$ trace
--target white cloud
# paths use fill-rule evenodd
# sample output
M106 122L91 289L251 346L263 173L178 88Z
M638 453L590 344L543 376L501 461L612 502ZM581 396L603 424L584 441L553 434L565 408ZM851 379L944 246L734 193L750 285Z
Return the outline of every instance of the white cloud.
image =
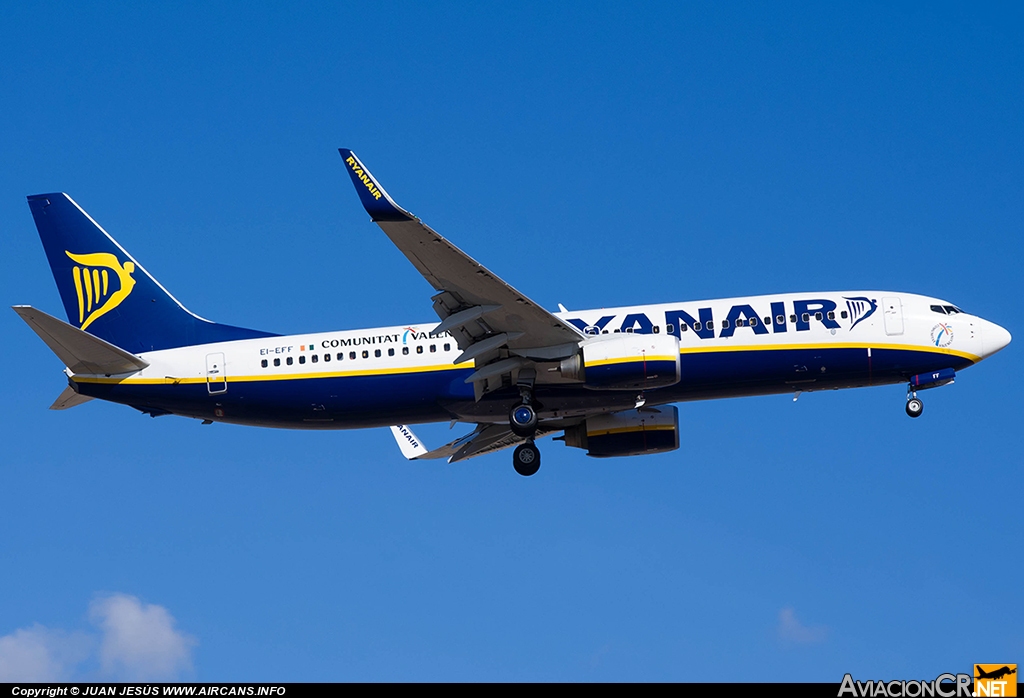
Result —
M23 681L42 682L68 680L72 669L88 656L93 641L84 633L66 633L56 630L51 630L39 624L35 624L29 628L19 629L8 635L0 637L0 682Z
M823 626L809 626L802 624L796 616L795 611L792 607L785 607L779 611L778 633L780 638L786 641L801 644L811 644L823 641L827 634L827 628Z
M197 643L194 638L177 630L175 620L165 607L143 603L137 598L123 593L98 598L90 605L89 616L98 629L98 633L66 632L35 624L0 637L0 682L23 681L28 682L65 681L82 675L80 668L83 663L98 665L100 678L138 681L175 679L192 669L192 649Z
M101 670L104 674L132 680L146 680L169 679L191 669L191 651L197 640L176 630L174 619L163 606L144 604L136 597L123 594L116 594L95 600L90 606L90 617L100 628L102 632L99 654Z

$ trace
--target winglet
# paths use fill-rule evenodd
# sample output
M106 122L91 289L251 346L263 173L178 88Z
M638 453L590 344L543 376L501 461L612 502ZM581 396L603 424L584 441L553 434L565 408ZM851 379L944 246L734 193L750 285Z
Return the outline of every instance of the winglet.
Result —
M410 460L416 459L428 452L421 442L406 425L399 425L390 427L393 435L401 451L403 456Z
M356 156L353 151L343 148L338 149L346 165L347 169L363 205L373 221L401 221L414 220L414 216L398 206Z

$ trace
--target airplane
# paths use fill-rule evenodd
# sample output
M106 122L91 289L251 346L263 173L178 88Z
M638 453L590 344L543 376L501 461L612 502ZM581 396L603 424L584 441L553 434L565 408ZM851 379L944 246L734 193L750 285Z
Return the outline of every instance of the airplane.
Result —
M975 665L977 679L993 679L997 680L1009 675L1016 673L1016 667L1012 668L1009 666L1005 665L998 669L988 672L981 669L979 665Z
M721 398L806 392L906 383L906 413L916 419L924 410L918 391L952 384L958 372L1003 349L1012 340L1009 331L944 300L909 293L872 291L790 293L576 311L551 312L505 282L397 204L351 149L338 149L365 211L437 292L431 298L437 321L289 336L210 322L188 311L66 193L31 195L27 199L66 312L67 322L27 305L12 307L65 364L68 386L50 408L67 409L95 398L127 405L153 417L172 414L213 422L280 428L327 429L390 427L403 455L410 460L446 459L449 463L513 447L513 468L524 477L536 474L540 465L539 437L550 435L597 458L668 452L679 448L678 402ZM407 425L433 422L470 423L471 432L431 451Z

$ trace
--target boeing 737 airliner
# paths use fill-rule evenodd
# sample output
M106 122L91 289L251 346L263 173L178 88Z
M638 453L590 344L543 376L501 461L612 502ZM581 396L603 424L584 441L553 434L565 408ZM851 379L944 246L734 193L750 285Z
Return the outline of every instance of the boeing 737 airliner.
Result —
M65 193L34 195L27 199L66 310L68 323L27 305L13 308L64 363L69 385L51 408L65 409L97 398L127 405L152 416L174 414L214 422L283 428L336 429L390 426L406 458L460 460L514 446L513 463L520 475L536 474L541 460L535 438L559 432L564 443L599 458L671 451L680 445L676 402L682 401L907 383L906 413L918 418L924 407L916 391L950 384L958 372L1003 349L1012 339L1005 329L940 299L889 291L808 292L579 311L548 312L397 205L351 150L339 150L366 212L436 290L432 306L440 320L387 327L287 336L210 322L189 312ZM476 425L472 433L429 451L405 424L458 420Z

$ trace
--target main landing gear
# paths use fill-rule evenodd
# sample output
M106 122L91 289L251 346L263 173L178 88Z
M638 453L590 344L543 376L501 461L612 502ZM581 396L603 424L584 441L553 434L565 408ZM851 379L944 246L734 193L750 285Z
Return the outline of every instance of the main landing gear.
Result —
M518 385L520 392L520 402L512 406L509 413L509 422L510 430L516 435L529 440L515 448L513 455L513 464L517 473L524 476L534 475L540 467L540 452L533 440L538 428L538 417L534 406L533 391L534 376L532 371L521 371L519 376Z
M909 387L908 386L908 391L906 407L906 411L907 415L913 418L919 417L923 412L923 403L918 397L917 399L916 391Z
M539 470L540 464L540 452L533 441L531 440L516 447L513 453L513 463L515 471L522 476L532 476Z
M509 415L509 422L511 431L518 436L523 437L531 437L536 433L538 424L538 418L535 410L531 404L527 402L523 402L515 405L511 408Z

